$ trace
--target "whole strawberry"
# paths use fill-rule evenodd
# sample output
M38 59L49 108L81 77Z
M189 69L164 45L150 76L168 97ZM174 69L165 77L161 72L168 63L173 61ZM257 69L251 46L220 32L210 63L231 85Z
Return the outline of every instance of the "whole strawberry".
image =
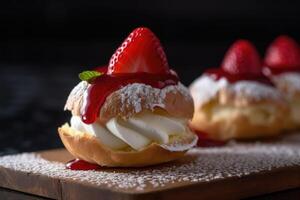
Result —
M144 72L148 73L159 74L169 73L169 67L166 56L158 38L154 34L150 29L144 27L140 27L135 29L124 41L121 45L116 51L111 58L109 63L108 70L107 74L128 73Z
M264 62L267 67L276 69L283 68L281 69L288 68L286 69L300 68L300 48L296 41L289 37L284 35L276 38L267 49Z
M260 57L253 44L246 40L238 40L231 46L225 55L225 56L221 65L221 68L226 72L233 75L261 75L262 73L262 66Z

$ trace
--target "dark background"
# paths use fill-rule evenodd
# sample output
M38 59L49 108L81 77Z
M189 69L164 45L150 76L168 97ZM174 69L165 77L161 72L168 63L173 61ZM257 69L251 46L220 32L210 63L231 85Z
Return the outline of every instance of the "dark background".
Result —
M0 133L0 154L6 154L25 151L31 151L58 147L62 146L56 132L57 127L69 119L70 114L63 111L64 103L71 89L78 81L77 74L83 70L107 63L111 55L122 41L135 27L146 26L152 29L160 39L165 49L171 66L178 71L183 83L188 84L202 72L205 68L219 65L225 51L232 42L239 38L249 39L255 44L262 56L267 44L280 34L287 34L300 41L300 1L242 0L233 0L219 1L215 0L201 1L176 0L170 1L137 1L133 0L121 1L91 1L27 0L25 1L9 1L0 3Z

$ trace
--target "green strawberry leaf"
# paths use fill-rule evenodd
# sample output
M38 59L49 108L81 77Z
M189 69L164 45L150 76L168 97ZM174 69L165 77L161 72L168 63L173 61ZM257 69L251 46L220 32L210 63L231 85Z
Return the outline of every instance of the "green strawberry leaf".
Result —
M101 76L102 74L103 76L103 73L96 71L84 71L79 74L79 78L83 81L91 82L93 80L97 77Z

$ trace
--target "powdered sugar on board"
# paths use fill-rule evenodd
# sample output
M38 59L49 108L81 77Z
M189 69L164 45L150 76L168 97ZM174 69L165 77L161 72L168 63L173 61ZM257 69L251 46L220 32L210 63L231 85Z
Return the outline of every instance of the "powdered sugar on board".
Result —
M136 192L144 192L156 188L166 188L171 186L176 183L186 184L207 182L224 179L232 177L242 177L251 174L283 167L296 166L300 166L300 134L296 135L292 135L278 142L273 142L263 143L259 142L253 143L244 143L230 142L227 146L215 148L196 148L191 150L185 158L179 161L154 167L126 169L112 169L104 168L98 171L74 171L65 169L64 163L52 162L48 161L32 153L27 153L0 157L0 166L27 173L42 175L65 180L74 180L79 183L88 183L96 186L123 191L129 190Z

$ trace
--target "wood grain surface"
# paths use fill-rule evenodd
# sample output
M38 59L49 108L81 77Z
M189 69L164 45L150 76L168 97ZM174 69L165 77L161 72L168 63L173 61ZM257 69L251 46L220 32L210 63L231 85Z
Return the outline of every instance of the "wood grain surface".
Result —
M300 187L300 168L299 163L291 164L287 166L252 172L248 174L244 174L240 176L235 176L212 180L195 182L183 181L176 182L176 180L161 187L147 187L142 190L135 190L134 188L122 189L112 186L94 184L93 181L79 181L71 176L69 177L59 177L49 174L30 172L21 170L21 168L16 168L13 164L8 167L1 164L1 157L0 159L0 187L53 199L87 199L91 200L96 199L170 199L174 200L179 199L235 199L251 197L264 194L296 188ZM64 163L73 158L65 149L52 150L34 153L46 160L57 163ZM174 165L180 166L194 159L192 155L188 154L184 159L175 163L165 164L167 165L152 167L156 170L167 166ZM126 173L137 169L113 169L113 172L110 172L111 169L102 169L108 173ZM292 147L297 149L300 148L298 143L293 142L288 144L282 144L287 148ZM9 159L18 159L13 156ZM282 153L277 155L282 157Z

